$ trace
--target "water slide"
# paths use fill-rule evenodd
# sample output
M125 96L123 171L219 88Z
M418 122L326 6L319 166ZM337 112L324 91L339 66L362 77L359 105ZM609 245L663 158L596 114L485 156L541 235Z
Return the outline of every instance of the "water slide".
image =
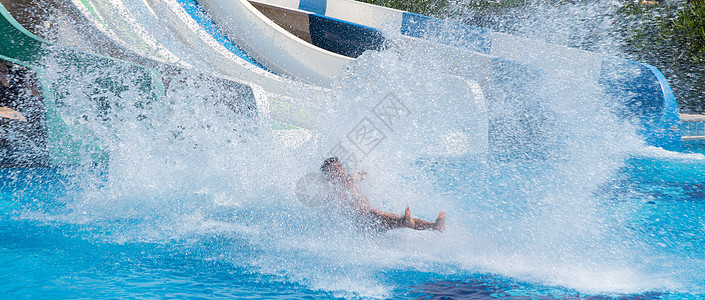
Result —
M99 0L81 1L77 0L60 7L65 11L73 9L79 12L81 20L77 21L79 25L76 31L80 34L91 36L102 35L117 45L139 56L165 64L175 64L187 68L192 68L201 72L245 83L264 92L272 119L303 128L320 128L312 114L324 114L318 103L327 96L326 89L292 79L285 74L274 74L247 55L236 45L224 37L211 25L192 17L201 13L198 9L187 1L159 0L137 1ZM109 56L109 51L101 53ZM92 45L86 48L99 48Z
M316 47L285 30L268 18L245 0L199 0L198 2L201 6L215 21L229 38L233 40L249 54L275 72L287 74L323 86L331 86L333 79L340 74L346 64L353 59Z
M350 32L341 31L313 34L313 32L302 27L297 33L296 26L310 27L310 23L300 18L300 12L288 11L275 18L273 14L266 15L247 0L200 0L196 1L180 0L198 4L225 35L258 61L278 73L284 73L328 88L336 78L344 75L344 67L354 58L324 49L324 44L341 43L337 48L341 51L352 48L343 45L357 45L361 43L368 45L378 45L371 50L379 50L384 47L375 43L383 42L382 34L377 34L372 41L367 41L367 34L375 34L355 24L343 24ZM496 76L491 67L498 62L488 55L457 49L445 49L449 51L455 51L455 55L468 60L464 64L474 66L469 74L455 74L477 81ZM365 50L355 48L358 55ZM329 23L331 28L339 24ZM361 42L357 37L365 39ZM484 90L485 85L480 83Z
M163 94L163 87L159 75L155 70L105 57L93 55L70 48L51 44L29 32L18 23L4 7L4 3L0 3L0 45L0 54L7 65L23 66L36 76L37 85L41 86L42 105L45 109L46 128L40 133L47 136L43 147L46 151L47 159L39 159L41 165L52 166L76 163L87 158L93 161L101 161L106 159L106 152L100 149L94 138L81 124L81 118L94 116L77 115L73 112L61 111L60 106L70 102L73 97L89 97L99 106L110 108L113 100L122 99L126 105L139 103L149 105L160 102ZM76 81L78 74L92 74L88 81ZM17 109L24 114L23 109L34 109L28 106ZM112 74L104 73L104 69L112 69ZM129 82L122 80L118 77L129 78ZM86 92L93 90L97 93ZM77 88L79 84L84 88Z
M281 21L281 26L302 28L312 43L339 53L354 53L379 47L383 43L378 37L383 30L408 37L422 39L470 50L498 58L505 59L539 68L547 74L547 79L562 83L564 89L583 94L589 93L597 85L604 89L609 97L624 104L626 110L621 113L624 118L637 117L643 126L641 132L649 144L674 149L680 148L680 134L677 102L667 81L659 70L649 65L605 55L518 37L402 11L349 0L255 0L253 4L268 15ZM327 45L317 41L317 36L330 40L330 35L346 38L356 25L360 34L365 35L365 43ZM277 18L282 15L297 15L297 18ZM291 25L298 20L309 23Z
M305 41L323 49L346 56L356 58L368 50L381 50L386 48L384 35L378 29L297 9L290 8L254 1L249 1L252 5L278 25Z
M150 70L163 82L166 95L179 90L193 90L197 86L207 86L211 95L202 95L203 88L197 89L200 97L210 97L214 95L249 111L256 109L261 119L266 119L271 108L273 118L280 122L274 124L274 129L294 129L289 124L305 128L322 128L314 122L326 118L325 111L314 105L325 97L325 89L273 74L241 53L233 53L234 44L228 45L226 39L214 37L214 32L206 30L187 13L188 5L174 1L141 1L126 3L119 1L56 1L2 0L9 10L8 17L15 16L20 23L13 21L16 26L29 35L38 35L58 43L82 50L133 62L133 66L146 65L159 71ZM298 130L277 130L274 134L283 135L284 140L300 140L309 134ZM20 47L16 52L22 55L37 52ZM145 24L153 26L145 29ZM46 55L39 54L38 59Z
M334 40L342 50L357 46L376 48L383 39L374 26L389 28L389 18L385 17L383 25L367 24L363 26L329 18L319 18L331 26L342 24L353 32L364 32L374 37L370 40L361 42L349 37L354 35L366 38L365 34L341 36L340 31L321 35L296 35L281 27L287 24L274 22L247 1L199 0L200 7L209 15L196 18L198 12L188 8L194 1L138 0L75 0L71 2L84 20L72 22L82 29L73 30L77 47L85 44L84 36L99 36L84 33L89 24L110 42L99 42L86 48L92 51L156 67L168 65L177 70L193 68L201 72L213 74L231 79L240 79L256 88L261 86L270 102L273 117L298 126L321 130L313 114L325 114L325 109L316 106L317 98L326 97L328 87L343 71L343 67L353 59L348 56L329 51L311 44L317 38L319 44ZM495 38L490 41L485 30L473 28L441 26L422 16L405 16L403 12L401 32L407 36L438 41L462 49L449 51L464 51L461 75L473 91L493 91L511 88L516 82L526 86L546 76L564 83L564 88L581 93L591 93L592 84L586 84L583 90L573 83L574 78L594 80L602 84L618 85L623 83L606 80L595 73L609 73L614 67L625 68L621 61L613 62L591 53L568 48L539 45L534 50L544 47L543 53L552 52L550 62L562 68L551 70L536 62L547 57L531 60L516 58L522 56L496 45L502 45L502 34L494 34ZM677 128L672 126L664 130L670 118L661 102L652 98L652 102L637 109L651 109L645 132L651 143L661 146L667 145ZM28 27L39 28L48 21L26 21ZM210 28L201 21L210 17L217 26ZM484 102L484 97L501 94L502 93L474 93ZM227 46L230 41L243 51L240 55ZM286 77L294 77L323 87L308 85ZM641 92L654 86L641 84L636 91ZM213 33L219 29L225 33L224 40ZM489 125L478 127L479 132L486 132ZM504 41L507 45L513 37L506 36ZM59 24L60 30L70 28L64 24ZM595 66L601 63L603 67L597 72ZM506 69L522 70L513 74ZM17 4L22 1L3 0ZM535 74L524 77L519 73ZM443 42L443 34L450 38ZM487 134L478 134L484 140ZM634 115L644 115L642 110Z
M87 46L81 44L82 38L74 46L108 55L119 53L121 58L156 67L148 60L158 61L165 64L178 64L185 68L190 67L222 76L237 78L263 88L268 98L272 118L304 128L321 130L322 126L317 121L331 118L316 102L327 96L327 89L285 78L288 73L278 76L258 67L260 61L268 70L274 68L271 60L250 59L246 56L235 55L227 50L228 40L220 38L203 21L204 17L199 10L194 10L191 1L162 1L158 0L142 1L110 1L100 0L80 1L72 1L74 9L80 13L82 20L62 22L53 26L63 28L77 27L71 35L105 36L106 38ZM307 42L295 39L297 44L332 57L343 58L346 62L352 59L313 47ZM284 33L282 38L291 38L293 36L261 15L256 15L277 34ZM479 144L487 145L486 123L478 129ZM71 15L69 6L54 2L52 6L64 11L63 15ZM482 55L473 55L480 65L490 65ZM29 23L46 24L47 20L39 20ZM469 83L468 90L476 90L473 84ZM326 79L329 83L333 75L327 74ZM479 71L475 77L486 78ZM135 57L147 57L149 60L141 59L135 60ZM107 44L111 44L111 49L105 49ZM42 14L29 14L35 17ZM98 28L91 32L91 28ZM256 10L251 7L249 11Z
M294 60L291 65L280 65L276 67L290 74L304 74L303 69L312 70L308 75L300 75L309 80L314 76L327 77L329 81L341 76L342 66L353 57L342 58L343 54L356 56L367 50L379 50L385 48L381 44L384 40L378 30L327 18L315 18L308 14L302 16L301 12L293 11L262 10L262 5L255 6L246 1L202 0L197 3L226 35L259 61L269 67L282 61ZM545 76L545 72L539 69L502 58L498 58L464 48L432 45L439 50L437 55L448 57L449 61L455 59L453 74L465 79L470 85L477 85L479 89L468 89L483 91L467 98L480 98L487 103L504 103L516 108L514 115L508 115L498 111L501 105L495 105L495 112L490 105L484 110L475 112L483 115L487 122L484 126L477 128L477 132L486 132L491 127L498 130L487 134L492 142L511 138L505 134L502 138L501 124L507 124L509 119L521 119L525 111L524 107L541 107L535 90L541 86L541 77ZM428 42L418 39L414 39L406 42L423 44ZM524 94L516 93L516 86L524 86ZM463 107L462 103L451 102L447 104ZM503 141L499 143L505 146L512 142ZM491 120L489 115L502 115ZM345 49L352 49L351 53L345 53ZM482 144L491 143L485 139ZM535 116L538 120L544 116ZM285 59L290 54L293 58ZM595 92L591 88L588 92Z
M85 26L91 23L84 18L78 8L69 3L62 1L55 1L1 0L6 2L10 12L20 24L34 34L38 35L45 39L84 50L128 61L156 69L160 73L165 89L166 96L187 86L208 86L199 90L199 98L212 98L216 95L226 98L232 103L239 102L239 108L254 116L258 114L257 107L266 107L266 96L257 88L232 79L200 72L177 58L166 49L135 36L131 37L134 42L130 45L121 44L121 40L110 38L109 32L102 31L96 26ZM107 18L101 23L110 23ZM127 24L114 24L119 27ZM267 119L266 115L258 117Z
M235 113L234 118L248 118L266 122L265 126L269 125L266 97L261 90L239 82L206 74L180 66L163 63L137 54L122 47L100 33L85 26L85 20L79 20L79 14L64 3L51 1L35 2L22 0L14 1L2 0L0 4L8 8L4 20L8 22L5 38L9 41L3 49L3 53L23 61L33 62L41 75L51 77L55 82L48 88L59 97L59 104L66 104L66 98L76 101L76 97L86 97L101 102L108 107L119 107L133 101L138 104L158 102L173 92L182 93L185 89L197 90L199 94L191 96L209 100L213 104L222 104ZM61 131L60 135L49 134L50 165L74 164L81 160L86 150L76 145L86 141L92 148L94 160L105 160L109 155L97 147L99 143L81 123L81 119L87 116L59 109L58 112L46 111L60 117L47 130ZM62 41L73 39L73 46L82 46L88 50L134 62L128 63L105 57L93 55L71 48L53 45L38 37L34 33L51 38L52 33L61 36ZM126 97L132 85L137 85L138 89L150 95L124 101L125 97L134 98L134 94ZM68 127L73 134L67 138L73 142L64 143L65 129L61 126ZM52 109L53 97L45 97L45 107ZM78 95L73 90L90 90ZM27 42L17 43L17 38L24 38ZM149 84L144 84L144 77L151 79ZM41 68L50 68L53 72L44 72ZM54 33L41 26L50 26ZM155 69L145 68L140 65L147 65Z
M77 144L71 131L56 112L54 96L51 86L42 75L42 71L30 65L4 56L0 56L0 110L4 113L0 117L0 165L7 168L46 167L59 160L61 156L70 156L81 150L81 145Z

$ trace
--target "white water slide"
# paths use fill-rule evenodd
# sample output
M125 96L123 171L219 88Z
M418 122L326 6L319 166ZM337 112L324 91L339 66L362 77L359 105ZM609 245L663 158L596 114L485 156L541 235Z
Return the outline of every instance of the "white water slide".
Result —
M628 114L639 116L642 124L641 132L649 144L672 149L680 148L680 134L677 102L668 82L658 69L650 65L610 56L529 39L389 8L373 5L352 0L253 0L253 3L270 5L270 10L279 8L279 14L283 14L281 8L288 9L292 13L306 12L310 15L304 18L326 19L333 23L341 21L351 23L355 26L369 28L407 37L428 40L447 45L467 49L493 57L508 60L543 70L547 79L559 83L560 90L565 90L567 94L578 94L589 95L597 89L603 89L611 98L623 102L630 110Z
M257 9L248 0L198 0L198 4L205 10L227 37L234 41L256 60L276 72L286 74L326 87L330 87L333 81L343 74L345 65L355 59L317 47L284 29ZM472 69L462 73L452 74L474 81L478 82L492 76L492 71L491 67L494 63L491 56L464 49L449 46L442 50L447 54L459 57L467 61L459 64L472 65ZM409 43L426 43L426 41L415 39L408 39ZM294 12L283 16L295 18ZM299 26L309 26L302 22Z
M194 20L176 0L72 0L73 4L92 25L101 31L118 45L141 56L167 64L173 64L247 83L256 88L261 88L268 98L269 108L260 108L269 111L273 119L304 128L313 129L319 128L318 119L313 117L313 112L323 114L319 104L327 95L326 89L316 85L312 85L283 76L275 74L257 65L252 61L237 55Z
M157 0L134 1L130 0L73 0L75 5L81 7L86 16L93 19L96 26L103 28L124 45L139 53L157 58L170 63L186 64L190 66L209 65L217 71L234 76L247 81L262 82L247 73L254 73L269 80L283 80L253 65L252 62L232 54L220 44L186 12L179 1ZM330 87L332 77L338 75L342 67L352 59L320 49L298 39L266 18L246 1L224 1L217 3L198 1L207 9L206 4L223 5L223 10L213 10L213 15L218 20L228 20L221 28L234 43L267 68L277 74L293 77L319 86ZM195 50L199 61L194 61L194 52L188 49ZM310 65L309 61L318 61ZM284 80L286 85L292 84Z
M186 9L184 4L191 1L178 0L72 0L73 4L98 28L124 47L146 57L168 63L197 68L201 71L229 77L263 87L269 98L271 118L304 128L319 131L325 129L320 121L336 117L327 114L327 108L320 107L321 100L329 97L330 92L327 88L344 72L344 66L353 59L318 48L286 31L267 18L247 1L198 1L201 6L231 41L252 57L255 61L244 59L231 53L225 46L224 40L219 40ZM467 149L471 152L482 152L488 148L488 127L484 95L482 91L488 88L487 75L491 73L493 62L488 56L465 51L463 58L465 64L474 68L468 68L460 81L466 83L467 94L462 95L451 105L466 106L466 111L479 115L480 123L475 122L465 131L472 132L474 149ZM317 84L307 84L287 78L293 77ZM257 62L261 64L279 76L257 67Z
M268 107L259 107L260 111L269 111L272 119L314 131L325 131L325 121L337 117L331 114L329 109L320 105L332 92L325 87L344 71L344 65L353 59L320 49L290 34L267 18L245 1L231 2L238 4L241 13L256 20L242 25L247 27L243 30L226 30L222 19L215 20L226 32L229 38L247 51L256 61L234 54L225 42L217 38L210 30L197 20L184 4L187 0L73 0L67 3L55 3L58 10L58 20L44 20L39 23L49 26L66 42L83 49L129 60L131 56L139 56L164 64L196 69L201 72L245 82L255 88L261 87L268 99L259 103L269 103ZM470 53L463 62L476 66L460 77L449 76L448 80L458 84L467 91L449 100L448 105L470 112L477 116L474 122L465 124L462 129L472 141L466 144L475 145L464 153L480 153L486 151L488 144L488 127L483 90L487 90L487 79L493 62L485 55ZM308 84L287 77L295 77L306 80L304 74L319 74L308 78L318 78L320 84ZM70 7L82 17L67 21L60 16L73 13L60 7ZM93 39L98 35L107 37L91 44L86 40ZM136 63L146 63L144 59L135 58ZM101 49L100 44L112 44ZM28 1L24 8L32 8ZM275 73L265 70L259 63ZM221 18L230 18L226 13Z
M290 75L321 86L330 86L334 78L341 74L343 67L353 59L314 46L290 33L276 24L259 11L246 0L199 0L198 2L219 25L226 35L234 41L250 55L269 68L276 72Z

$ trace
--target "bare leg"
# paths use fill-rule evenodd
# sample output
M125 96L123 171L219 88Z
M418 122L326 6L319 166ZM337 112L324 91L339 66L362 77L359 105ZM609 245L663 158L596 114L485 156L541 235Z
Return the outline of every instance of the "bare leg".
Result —
M413 221L410 217L402 216L397 215L390 212L386 212L375 209L369 209L365 214L373 224L377 224L385 230L391 229L402 228L406 228L412 226Z
M384 212L379 210L373 209L368 210L368 215L372 221L378 224L384 229L411 228L417 230L437 230L441 232L445 230L445 212L441 212L435 222L431 222L416 218L412 218L410 214L410 210L407 206L404 216L400 216L389 212Z
M415 224L412 228L416 230L429 230L429 229L441 231L441 232L445 230L445 219L446 215L445 212L441 212L435 222L431 222L424 220L414 218L414 222Z

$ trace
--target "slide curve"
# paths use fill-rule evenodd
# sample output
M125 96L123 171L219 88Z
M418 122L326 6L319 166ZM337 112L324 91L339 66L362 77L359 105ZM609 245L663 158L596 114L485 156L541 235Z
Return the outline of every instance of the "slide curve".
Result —
M408 37L427 40L529 65L542 69L547 74L547 78L560 83L575 93L590 93L595 86L602 87L610 97L627 107L619 113L625 118L637 117L641 124L641 133L649 144L670 149L679 149L681 144L677 102L668 82L659 70L650 65L610 56L518 37L484 29L351 0L255 0L254 5L285 8L294 11L307 11L310 15L310 21L324 19L330 24L339 23L339 27L357 24L360 29L392 32Z
M330 87L334 79L342 74L344 66L353 59L351 58L316 47L285 30L268 18L245 0L198 0L198 2L225 34L258 61L275 72L285 74L325 87Z

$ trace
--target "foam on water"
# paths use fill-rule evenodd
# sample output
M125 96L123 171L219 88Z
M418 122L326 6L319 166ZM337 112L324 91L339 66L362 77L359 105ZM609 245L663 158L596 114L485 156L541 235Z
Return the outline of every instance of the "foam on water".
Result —
M199 259L217 261L344 296L385 297L404 281L397 274L416 271L435 279L483 273L497 274L521 280L597 293L630 293L691 288L680 277L659 269L652 246L626 224L635 208L613 205L600 191L619 175L628 158L640 155L701 160L702 156L667 153L644 146L631 124L612 115L613 104L595 87L585 87L577 94L563 81L526 81L520 90L482 90L475 79L468 79L457 64L466 54L429 43L407 43L397 40L389 50L366 53L350 66L345 77L340 79L321 109L332 118L317 121L325 126L309 133L308 138L292 147L266 126L230 111L224 102L200 97L210 87L205 82L169 91L168 98L143 110L126 104L105 119L85 97L69 95L62 112L70 116L101 116L84 118L83 126L91 130L110 153L110 163L96 172L90 164L75 169L78 188L59 199L65 205L45 210L25 210L21 216L52 222L80 224L97 229L90 238L113 243L163 243L178 241L186 247L174 250L195 253ZM416 216L432 220L441 209L448 213L446 233L397 230L376 235L359 232L348 220L321 207L304 207L293 192L297 181L307 173L316 172L324 157L340 152L340 146L357 153L359 162L350 168L369 171L369 177L360 184L375 207L400 213L409 205ZM375 124L385 137L362 151L349 142L350 132L365 120ZM393 124L380 124L374 109L390 95L406 107ZM208 237L220 240L217 247L201 244ZM93 75L76 72L78 85Z

